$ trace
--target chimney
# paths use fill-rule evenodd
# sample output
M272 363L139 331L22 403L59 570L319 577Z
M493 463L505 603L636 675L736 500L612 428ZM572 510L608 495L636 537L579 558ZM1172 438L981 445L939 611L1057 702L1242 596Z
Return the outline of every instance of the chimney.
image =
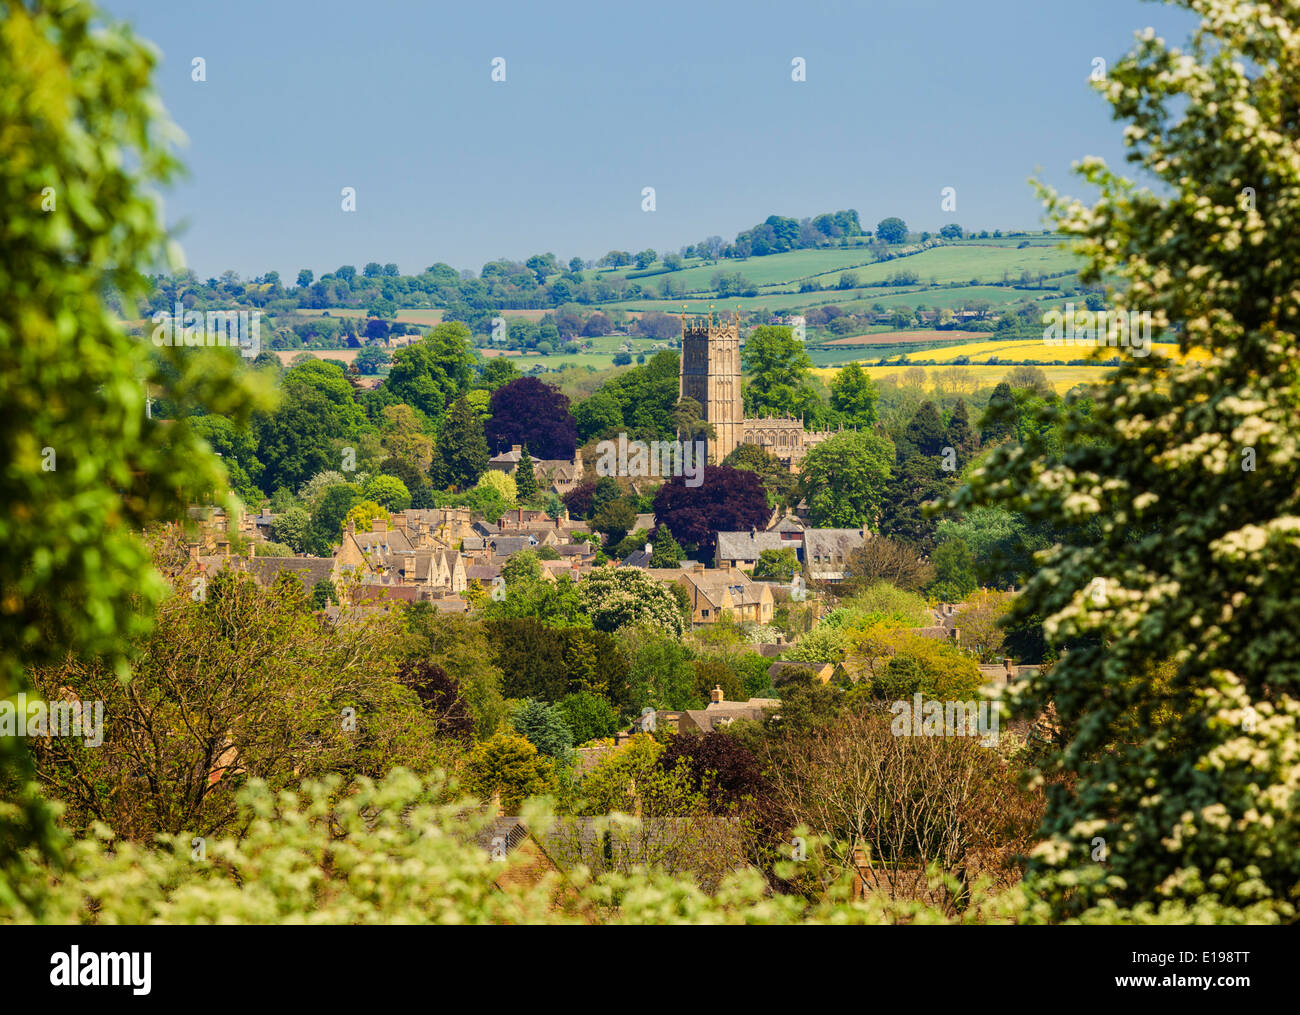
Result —
M705 570L705 566L701 563L697 563L693 565L692 570L695 573L703 573Z
M255 541L250 540L248 545L247 556L250 561L255 558Z
M356 528L355 527L355 519L349 518L347 522L347 530L348 534L355 535Z
M377 533L386 533L388 528L387 519L383 517L372 519L372 532Z
M189 558L191 562L196 563L198 562L200 554L200 545L197 541L188 543Z
M228 540L219 540L217 543L218 556L229 558L230 544Z
M522 446L518 444L512 444L511 449L512 453L516 455L520 455L522 451Z
M711 703L722 703L726 699L723 691L719 685L715 685L715 689L710 692L710 699Z

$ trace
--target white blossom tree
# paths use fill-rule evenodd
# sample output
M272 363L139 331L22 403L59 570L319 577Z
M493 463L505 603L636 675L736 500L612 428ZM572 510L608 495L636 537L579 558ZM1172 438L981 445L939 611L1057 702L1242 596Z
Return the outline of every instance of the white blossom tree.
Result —
M1183 0L1202 19L1186 50L1174 48L1149 29L1098 86L1124 121L1128 157L1160 186L1145 190L1091 157L1077 168L1101 194L1092 208L1040 188L1054 218L1087 260L1083 282L1115 281L1112 308L1150 312L1158 335L1209 355L1201 361L1115 350L1124 363L1099 390L1095 416L1068 413L1066 450L1055 456L1039 443L1001 447L954 503L996 503L1065 529L1099 519L1099 539L1069 538L1039 555L1039 569L1015 604L1016 618L1040 617L1048 642L1071 650L1029 687L1023 706L1031 716L1054 703L1067 741L1055 768L1074 780L1055 785L1029 882L1050 900L1052 917L1130 918L1294 920L1300 871L1299 768L1295 589L1300 586L1300 231L1300 3Z

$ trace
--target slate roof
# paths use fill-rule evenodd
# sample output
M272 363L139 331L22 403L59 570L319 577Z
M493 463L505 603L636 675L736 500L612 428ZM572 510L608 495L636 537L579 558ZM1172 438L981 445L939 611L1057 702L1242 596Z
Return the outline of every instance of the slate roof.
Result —
M507 529L528 528L551 523L545 511L532 509L512 509L501 516L497 521L498 530L503 532Z
M757 561L763 550L779 550L791 547L798 549L798 541L784 539L780 532L729 531L719 531L717 535L717 559L725 560Z
M806 529L804 533L805 560L816 563L816 557L821 555L823 564L827 562L826 557L838 557L846 560L852 550L864 545L866 538L865 531L856 529Z
M648 568L650 575L660 582L678 581L683 577L714 608L722 608L726 594L730 592L731 606L738 607L762 603L761 591L763 586L741 570L725 568L696 570L684 564L681 568Z
M489 541L494 553L501 556L508 556L526 549L536 548L537 544L536 538L531 536L496 536Z
M827 677L833 668L830 663L814 663L795 661L779 660L772 663L768 668L768 674L773 686L783 679L787 679L793 675L792 671L809 671L815 679L820 679L825 670Z
M684 711L683 715L689 718L701 732L712 732L720 725L724 725L736 719L762 720L765 708L738 703L728 703L723 707Z
M244 559L243 566L261 585L270 586L274 583L279 574L286 571L297 575L309 592L319 581L330 579L333 571L335 562L333 558L307 557L255 557L250 560Z
M417 588L411 586L380 584L367 584L360 587L360 602L364 603L370 600L390 600L395 599L413 603L416 599Z
M402 553L411 552L414 548L405 532L400 529L390 529L382 532L368 531L358 531L353 534L358 546L364 553L368 554L376 550L386 553Z
M469 612L470 607L469 603L459 596L445 596L441 598L427 600L435 611L441 613L457 614Z
M474 836L476 843L489 854L493 852L495 839L503 839L507 854L531 834L520 817L497 817L490 822Z

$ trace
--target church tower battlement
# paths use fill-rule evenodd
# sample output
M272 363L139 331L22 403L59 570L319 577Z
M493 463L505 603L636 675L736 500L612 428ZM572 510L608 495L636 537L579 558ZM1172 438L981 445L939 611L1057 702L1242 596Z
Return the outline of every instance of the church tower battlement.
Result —
M730 324L724 324L711 313L706 317L689 319L682 314L682 347L679 398L690 397L700 404L703 418L713 426L716 438L710 443L710 460L717 465L741 442L744 424L742 399L739 319L738 314Z

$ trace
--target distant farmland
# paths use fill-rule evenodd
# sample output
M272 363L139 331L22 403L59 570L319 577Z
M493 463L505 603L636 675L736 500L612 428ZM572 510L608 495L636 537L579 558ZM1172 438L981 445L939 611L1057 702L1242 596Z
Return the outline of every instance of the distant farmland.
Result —
M950 330L900 330L840 338L822 343L823 346L846 346L905 345L911 343L975 342L988 333Z
M395 322L430 327L441 322L443 313L442 309L402 309L397 311ZM293 312L303 316L329 316L337 318L367 318L367 314L364 308L341 308L313 309L301 308ZM528 312L521 311L516 313L522 315Z
M287 350L273 350L283 366L287 366L297 357L305 353L323 360L327 359L336 360L349 365L353 362L360 350L355 348L329 350L309 349Z

